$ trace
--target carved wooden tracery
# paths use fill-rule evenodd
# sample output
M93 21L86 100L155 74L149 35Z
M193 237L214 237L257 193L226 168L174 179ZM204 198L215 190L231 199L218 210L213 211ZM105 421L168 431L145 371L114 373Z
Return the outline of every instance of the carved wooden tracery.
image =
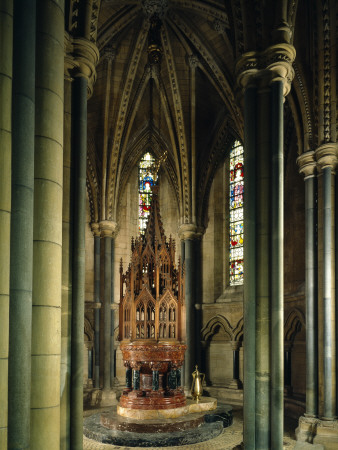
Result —
M127 270L123 273L122 261L120 269L120 333L121 349L126 369L126 388L120 399L120 406L136 409L167 409L185 405L186 400L180 382L181 375L180 371L183 363L185 349L183 324L185 320L184 295L184 269L179 262L177 270L175 264L175 242L170 238L167 243L161 220L158 201L158 187L154 186L151 212L149 216L145 235L132 240L131 248L132 252L131 261Z

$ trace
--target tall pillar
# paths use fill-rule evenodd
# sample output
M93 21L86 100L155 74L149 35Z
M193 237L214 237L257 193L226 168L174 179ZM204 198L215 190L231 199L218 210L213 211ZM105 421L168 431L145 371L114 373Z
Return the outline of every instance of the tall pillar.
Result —
M38 69L36 74L35 155L34 212L33 301L32 334L31 433L30 447L37 450L46 448L46 441L51 449L60 449L60 386L61 344L61 280L62 238L62 199L63 165L64 59L64 15L63 2L56 3L50 0L37 0L37 48L36 65Z
M304 175L305 189L305 290L306 312L306 409L305 416L315 418L318 414L318 326L317 287L317 234L316 230L317 226L317 213L316 209L317 185L315 174L316 165L313 151L309 151L302 154L297 160L299 167L299 171Z
M65 76L64 85L64 141L63 164L63 198L62 207L63 211L62 216L62 294L61 317L61 390L60 394L61 398L61 428L60 445L62 450L70 449L70 388L71 366L71 340L72 274L71 265L72 255L72 200L71 177L72 170L71 139L71 80Z
M111 242L111 296L110 300L111 304L111 319L110 323L111 327L110 338L110 385L112 389L114 387L115 373L115 345L114 340L115 318L114 293L114 281L115 269L114 265L115 257L115 232L114 236Z
M191 387L192 379L191 375L196 364L196 335L197 333L195 319L195 281L195 242L197 227L192 224L182 224L179 231L181 239L184 238L185 254L185 294L186 316L186 341L187 349L185 354L184 371L184 385L187 390Z
M244 445L249 448L282 450L283 446L283 312L283 180L283 106L284 96L288 94L293 76L292 62L295 57L295 50L290 44L275 44L262 52L244 54L237 64L238 82L243 89L245 105L245 144L246 190L244 204L245 224L245 241L244 316L244 371L245 375L244 384ZM266 68L261 71L258 67Z
M117 226L116 222L104 220L100 222L100 227L103 246L104 260L104 267L103 271L104 275L103 284L104 291L103 298L104 308L103 306L104 322L104 328L103 332L104 338L103 357L103 388L101 405L107 406L114 404L117 395L112 391L111 362L111 352L112 316L112 294L111 290L112 286L112 240Z
M82 449L83 421L83 353L84 349L83 340L84 333L85 271L85 222L86 212L85 208L86 190L87 135L87 79L79 74L73 81L73 103L72 126L75 145L73 146L74 170L73 239L72 263L73 261L72 280L72 320L71 343L71 449Z
M7 448L8 398L8 357L9 335L9 311L10 273L9 269L10 263L10 229L11 207L11 140L12 86L13 32L13 2L3 1L0 4L0 29L3 30L1 37L2 41L1 45L0 60L0 90L1 94L0 111L0 191L2 193L0 197L0 250L0 315L2 324L0 332L0 377L1 381L0 392L0 405L2 405L2 410L0 413L0 448Z
M320 265L319 306L319 315L321 328L319 329L320 363L323 371L322 382L323 389L321 393L320 409L319 413L323 420L333 420L336 414L336 403L335 356L336 352L335 343L335 313L334 276L335 249L334 236L334 181L335 169L337 161L337 144L328 143L320 146L315 152L319 174L320 194L318 200L319 225L318 230L319 249L318 254Z
M70 390L70 430L69 445L72 450L82 449L83 441L83 383L84 317L85 255L85 228L86 206L86 172L87 150L87 98L92 92L96 74L95 68L99 58L98 48L86 38L72 38L66 33L65 38L65 48L64 67L66 79L72 82L71 107L71 132L72 138L71 159L70 163L72 180L70 191L71 203L72 207L70 221L72 222L71 251L69 255L69 263L72 267L71 280L71 367Z
M31 366L32 306L33 223L34 201L34 136L35 122L34 118L35 108L35 27L36 15L35 2L24 1L24 3L16 1L14 5L13 62L13 111L12 130L13 134L12 143L12 191L10 281L9 349L8 384L8 448L29 448L30 438Z
M245 248L244 271L245 275L244 292L244 348L244 394L243 405L244 425L243 434L244 442L249 443L255 443L255 431L256 425L254 412L256 407L255 363L256 343L256 272L255 265L249 262L256 260L256 151L255 147L256 139L256 120L257 98L257 89L255 85L247 87L244 94L245 150L244 154L245 162L245 179L244 204L246 205L244 209L245 237Z
M100 305L101 307L100 298L100 228L98 223L92 223L91 225L92 231L94 235L94 299L95 303L94 316L94 353L95 357L94 370L94 387L99 389L100 385Z

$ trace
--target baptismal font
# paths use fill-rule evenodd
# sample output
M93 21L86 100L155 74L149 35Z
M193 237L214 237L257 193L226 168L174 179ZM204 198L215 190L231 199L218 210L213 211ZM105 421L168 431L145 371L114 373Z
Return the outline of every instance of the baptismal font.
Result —
M120 271L120 288L119 331L120 346L126 371L126 386L120 398L120 408L148 410L162 410L186 406L186 399L181 382L181 372L186 347L184 340L185 309L184 302L184 267L179 263L177 269L175 265L175 241L170 238L168 243L164 233L159 209L158 186L154 186L151 209L145 233L131 243L131 261L127 270L124 274L121 260Z

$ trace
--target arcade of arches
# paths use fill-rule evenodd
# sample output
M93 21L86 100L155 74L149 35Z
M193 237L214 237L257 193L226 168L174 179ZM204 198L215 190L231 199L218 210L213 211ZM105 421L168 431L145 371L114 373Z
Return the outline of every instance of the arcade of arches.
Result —
M297 419L296 439L329 449L338 448L337 401L337 295L338 265L336 212L338 196L335 170L337 163L337 2L333 0L276 0L272 2L228 0L0 0L0 449L51 449L82 449L83 402L113 405L126 379L119 343L120 259L125 271L131 258L130 243L139 234L139 161L148 151L158 163L159 202L165 235L176 240L176 260L185 264L186 280L185 288L187 349L183 381L187 389L196 363L206 375L206 392L224 402L243 406L245 449L283 449L283 414ZM229 153L235 141L244 143L244 284L231 285L229 271Z

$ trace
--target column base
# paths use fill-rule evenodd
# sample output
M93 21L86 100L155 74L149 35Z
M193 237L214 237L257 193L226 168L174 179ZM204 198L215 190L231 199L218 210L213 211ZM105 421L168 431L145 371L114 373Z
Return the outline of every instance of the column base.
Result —
M115 391L106 389L108 390L103 389L101 392L102 392L101 396L100 405L102 407L108 406L112 406L117 404L116 393Z
M240 389L242 388L242 384L240 380L236 379L232 379L230 383L228 384L227 388L230 389Z
M298 426L295 431L296 439L297 441L302 442L312 443L313 439L316 434L316 430L317 424L321 422L320 421L319 419L315 417L305 416L300 416Z
M316 431L316 435L313 440L313 444L322 444L325 450L334 450L338 448L338 420L321 420L317 427Z
M311 448L316 449L334 450L338 448L338 420L323 420L313 417L303 416L299 418L299 425L296 431L296 438L299 443L304 442L314 444ZM295 449L304 448L296 445Z

